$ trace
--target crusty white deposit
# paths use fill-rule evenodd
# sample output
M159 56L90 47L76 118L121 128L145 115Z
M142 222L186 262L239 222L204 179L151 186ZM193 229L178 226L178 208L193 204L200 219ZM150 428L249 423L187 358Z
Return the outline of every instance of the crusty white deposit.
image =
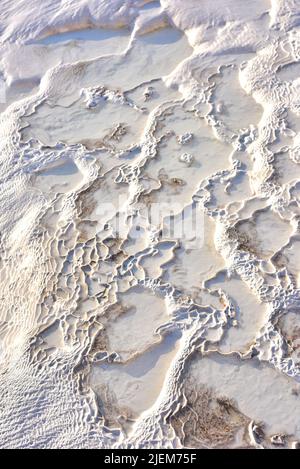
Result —
M15 0L2 0L0 12L0 377L0 447L4 448L255 447L297 447L300 436L300 253L300 0ZM166 211L149 221L145 208L155 204L166 208L176 203L175 223L198 214L197 236L165 236ZM118 218L121 227L119 235L112 229Z

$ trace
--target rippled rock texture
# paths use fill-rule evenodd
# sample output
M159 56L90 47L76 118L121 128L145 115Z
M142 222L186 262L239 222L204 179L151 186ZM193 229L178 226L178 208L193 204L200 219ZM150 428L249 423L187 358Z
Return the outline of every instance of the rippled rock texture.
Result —
M0 134L0 447L5 448L297 448L300 440L300 79L300 0L96 0L2 0L0 16Z

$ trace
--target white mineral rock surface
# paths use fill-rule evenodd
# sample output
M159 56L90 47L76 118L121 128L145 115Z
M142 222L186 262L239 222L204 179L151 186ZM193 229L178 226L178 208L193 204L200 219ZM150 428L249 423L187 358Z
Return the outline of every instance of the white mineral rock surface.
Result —
M0 15L0 448L298 448L300 433L300 0L1 0Z

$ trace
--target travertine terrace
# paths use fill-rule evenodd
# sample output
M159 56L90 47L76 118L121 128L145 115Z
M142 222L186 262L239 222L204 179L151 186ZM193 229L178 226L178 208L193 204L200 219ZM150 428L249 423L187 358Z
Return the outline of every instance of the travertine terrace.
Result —
M0 448L297 448L300 442L300 0L15 0L2 0L0 15L0 298Z

